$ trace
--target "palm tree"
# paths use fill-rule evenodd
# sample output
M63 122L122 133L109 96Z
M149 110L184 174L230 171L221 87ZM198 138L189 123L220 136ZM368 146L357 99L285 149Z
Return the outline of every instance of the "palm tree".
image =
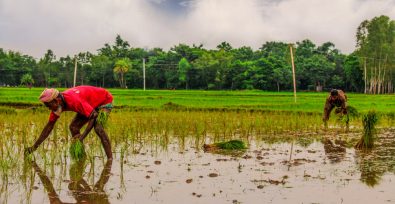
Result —
M31 74L27 73L29 74L24 74L21 79L21 84L23 84L27 86L31 89L32 85L34 84L34 80Z
M131 64L130 59L126 58L122 58L124 59L121 59L116 62L113 71L118 75L116 75L120 84L121 88L126 88L126 84L124 78L124 74L131 68Z

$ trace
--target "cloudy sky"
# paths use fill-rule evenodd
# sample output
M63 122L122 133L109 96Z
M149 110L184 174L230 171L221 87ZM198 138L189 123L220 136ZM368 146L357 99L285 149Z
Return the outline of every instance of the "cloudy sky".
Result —
M44 54L47 49L52 49L58 57L77 53L83 51L95 52L106 43L113 43L117 33L133 47L141 47L145 48L160 47L167 49L180 43L193 44L202 44L207 48L215 48L221 41L227 41L234 47L239 47L245 45L257 49L266 41L297 42L307 38L318 44L329 41L335 43L336 47L346 54L354 50L355 42L355 32L361 21L380 15L386 15L395 20L395 0L0 0L0 48L17 51L39 58Z

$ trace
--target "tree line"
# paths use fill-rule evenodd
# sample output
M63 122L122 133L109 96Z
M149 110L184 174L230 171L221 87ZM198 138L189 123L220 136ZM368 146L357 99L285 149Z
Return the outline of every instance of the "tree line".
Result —
M47 87L73 87L74 66L78 64L77 85L84 84L105 87L142 88L144 77L143 66L145 69L146 87L150 89L184 89L229 90L254 89L275 91L292 90L292 75L290 46L293 46L293 53L296 70L297 90L318 90L334 88L338 88L353 92L361 92L377 94L394 92L395 38L395 22L386 16L380 16L362 22L356 31L356 50L350 54L342 54L331 41L318 45L307 39L292 45L284 42L266 42L259 49L255 50L246 46L234 48L227 42L222 42L214 49L207 49L200 45L194 45L178 44L166 51L160 48L145 49L132 46L119 35L112 44L105 43L96 53L82 52L76 55L57 58L51 49L47 51L43 57L37 60L30 56L12 51L6 51L0 48L0 86L14 86L23 85Z

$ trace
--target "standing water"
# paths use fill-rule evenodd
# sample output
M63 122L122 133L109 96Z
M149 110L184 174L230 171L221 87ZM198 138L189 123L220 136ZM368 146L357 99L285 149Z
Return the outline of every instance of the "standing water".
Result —
M156 147L145 147L136 152L131 152L129 156L122 156L117 152L114 162L107 162L100 154L83 161L75 162L59 157L52 162L38 156L32 161L26 160L20 178L9 177L1 181L1 203L194 203L387 203L395 202L395 190L393 186L395 167L395 129L390 129L381 133L373 150L365 152L347 148L343 141L327 138L306 145L298 141L274 143L269 144L262 141L252 141L247 151L225 154L208 153L189 145L189 140L181 151L178 143L171 143L164 149Z

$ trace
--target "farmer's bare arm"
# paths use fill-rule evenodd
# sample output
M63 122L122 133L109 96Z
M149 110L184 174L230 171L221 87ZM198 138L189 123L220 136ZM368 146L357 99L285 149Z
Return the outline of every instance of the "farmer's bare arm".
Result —
M80 140L83 141L86 136L87 136L94 126L96 118L98 117L98 113L94 110L93 110L89 118L88 124L84 132L80 137Z
M341 107L342 111L343 114L347 114L346 99L345 99L343 100L342 101Z
M43 141L48 137L54 126L56 122L57 121L49 121L45 127L44 128L40 135L40 136L36 141L33 146L26 149L25 152L29 154L36 150Z
M329 120L329 117L330 113L334 107L330 101L329 98L326 101L326 103L324 109L323 121L325 122Z

